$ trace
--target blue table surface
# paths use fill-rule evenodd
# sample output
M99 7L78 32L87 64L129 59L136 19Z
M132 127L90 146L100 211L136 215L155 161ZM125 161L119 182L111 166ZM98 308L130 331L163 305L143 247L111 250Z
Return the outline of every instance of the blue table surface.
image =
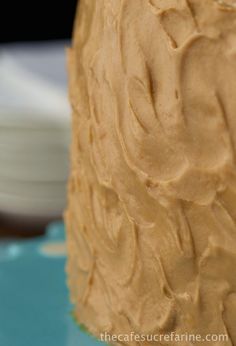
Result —
M100 346L105 345L81 331L71 317L72 308L69 302L69 294L66 286L65 263L65 255L55 256L44 255L41 250L43 245L52 242L63 242L64 238L64 228L62 223L56 223L49 226L45 236L29 240L13 241L0 241L0 346Z

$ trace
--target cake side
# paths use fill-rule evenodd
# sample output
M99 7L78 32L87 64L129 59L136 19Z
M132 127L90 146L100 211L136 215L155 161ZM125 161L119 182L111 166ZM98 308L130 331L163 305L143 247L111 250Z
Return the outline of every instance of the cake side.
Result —
M147 335L174 332L178 334L227 334L229 340L218 345L230 345L236 343L235 323L236 319L236 174L235 165L236 125L236 99L234 94L236 89L236 12L233 1L201 0L103 0L97 1L81 0L75 28L73 46L69 53L70 95L73 112L72 166L69 187L69 201L66 215L68 246L68 280L78 320L97 336L105 332L118 335L133 332ZM134 340L125 345L139 345ZM201 345L210 343L202 340Z

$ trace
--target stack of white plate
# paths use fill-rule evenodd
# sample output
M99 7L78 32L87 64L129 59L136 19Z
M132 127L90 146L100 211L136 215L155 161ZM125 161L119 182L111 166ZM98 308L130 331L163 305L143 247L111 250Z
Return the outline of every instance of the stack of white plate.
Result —
M64 44L59 45L24 47L4 47L0 52L0 216L6 214L27 217L44 217L51 219L59 217L65 207L66 195L66 184L68 172L68 149L70 141L70 113L67 98L65 78Z

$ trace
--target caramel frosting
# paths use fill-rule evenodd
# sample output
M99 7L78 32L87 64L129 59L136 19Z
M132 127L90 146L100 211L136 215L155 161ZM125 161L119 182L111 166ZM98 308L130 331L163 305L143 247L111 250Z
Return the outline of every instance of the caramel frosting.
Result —
M236 99L236 0L81 0L78 10L72 47L69 51L70 95L73 112L73 133L68 208L66 214L68 233L68 280L79 323L85 324L92 333L98 336L105 331L111 334L127 333L150 334L170 333L227 334L228 340L211 345L236 345ZM140 345L139 342L130 341L119 345ZM191 342L181 342L182 346L190 346ZM177 345L177 342L169 342L165 345ZM200 345L209 345L205 340Z

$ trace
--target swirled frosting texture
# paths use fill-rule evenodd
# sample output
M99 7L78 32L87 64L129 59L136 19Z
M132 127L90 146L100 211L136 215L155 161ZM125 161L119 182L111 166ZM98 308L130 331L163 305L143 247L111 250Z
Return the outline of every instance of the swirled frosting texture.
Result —
M69 284L78 319L97 335L105 331L115 334L131 332L150 334L167 333L173 331L177 333L228 334L229 340L215 345L236 345L236 161L236 8L234 0L81 0L75 26L73 46L69 53L70 95L73 112L72 166L69 188L69 205L66 213L69 257L68 262ZM140 345L131 342L126 345Z

